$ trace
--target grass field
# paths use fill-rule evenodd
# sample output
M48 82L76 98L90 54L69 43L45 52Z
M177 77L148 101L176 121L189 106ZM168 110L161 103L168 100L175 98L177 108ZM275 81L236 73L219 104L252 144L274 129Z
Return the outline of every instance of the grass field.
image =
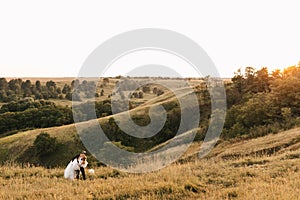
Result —
M95 176L89 176L88 180L70 181L63 178L63 168L46 169L41 167L22 167L9 163L1 167L0 182L1 188L0 199L115 199L299 199L300 185L300 128L298 128L276 134L249 140L222 142L204 159L199 160L196 155L201 143L194 143L182 158L177 162L159 171L143 174L129 174L106 167L95 167Z

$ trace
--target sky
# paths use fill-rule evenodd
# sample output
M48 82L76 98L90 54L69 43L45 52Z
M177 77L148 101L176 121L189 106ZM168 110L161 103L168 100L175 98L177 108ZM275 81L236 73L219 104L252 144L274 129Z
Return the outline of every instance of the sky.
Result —
M127 31L143 28L158 28L171 30L187 36L201 46L213 61L221 77L232 77L237 68L251 66L256 68L269 67L271 71L276 68L282 68L297 64L300 60L299 1L293 0L280 1L276 0L252 1L230 0L212 0L208 1L194 0L185 1L169 0L153 0L149 1L135 0L86 1L70 0L37 1L32 0L22 1L0 1L0 77L73 77L77 76L84 62L94 49L110 38ZM183 76L189 76L194 74L193 72L184 74L186 70L182 70L182 62L165 55L152 55L147 56L136 55L118 62L118 66L107 71L108 75L121 75L132 69L128 66L166 63ZM133 57L139 61L134 61Z

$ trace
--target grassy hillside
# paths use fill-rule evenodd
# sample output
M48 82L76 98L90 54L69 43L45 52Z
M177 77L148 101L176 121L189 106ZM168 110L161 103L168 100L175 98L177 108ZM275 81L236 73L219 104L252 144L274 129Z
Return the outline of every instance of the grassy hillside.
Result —
M32 164L40 163L49 166L62 166L66 164L66 161L72 158L72 155L75 155L83 149L79 139L76 133L74 125L69 125L65 126L32 130L20 133L5 137L0 139L0 160L2 163L5 162L34 163ZM56 152L52 155L50 155L47 159L43 160L39 160L35 155L35 151L33 147L33 143L37 135L42 132L48 132L52 137L56 137L60 144Z
M27 163L28 162L41 164L47 166L64 166L66 160L70 159L73 155L79 152L84 148L78 136L74 125L68 125L64 126L31 130L25 132L21 132L4 138L0 138L0 162L4 163L8 161L11 162ZM177 99L172 92L167 92L160 96L153 98L152 99L130 111L132 117L143 122L147 122L147 114L149 107L156 105L171 105L171 111L178 103ZM40 159L36 157L33 147L33 143L37 135L42 132L48 132L52 137L56 137L60 144L56 153L55 153L46 159ZM259 142L262 138L258 138L254 143L255 148L261 147L262 149L252 152L252 154L276 151L280 150L281 146L269 147L269 145L273 145L273 143L266 143L264 140L260 146ZM141 141L137 141L141 143L134 142L136 146L146 147L152 149L157 149L168 142L159 143L158 146L151 147L151 144ZM181 88L177 90L177 95L186 98L191 91L189 88ZM99 119L100 124L110 128L115 124L109 124L109 119L114 116L108 116ZM280 144L285 141L289 142L291 141L286 141L290 138L286 136L282 139L279 135L278 141ZM235 156L227 152L222 152L223 157ZM244 152L248 149L253 149L250 147L246 147L240 155L249 155ZM221 144L224 145L238 139L233 139L235 140L226 141ZM215 148L213 153L222 155L217 152ZM89 127L91 131L93 127ZM116 133L120 134L115 131L112 132ZM296 143L299 141L292 141Z
M77 134L76 129L74 124L64 126L30 130L24 132L20 132L6 137L0 138L0 163L8 162L29 163L40 164L46 166L63 166L66 164L66 160L69 160L73 156L79 152L84 148ZM49 133L51 137L57 138L59 145L56 153L47 157L47 159L40 159L35 155L35 151L33 145L35 139L41 132L45 132ZM133 115L145 115L145 110L150 105L144 105L146 106L141 106L132 110ZM99 119L100 123L108 124L108 119L112 116L104 117ZM156 103L164 103L160 99L160 97L157 97ZM167 98L169 98L171 94L166 94ZM166 101L166 99L163 100Z
M0 199L72 199L76 196L81 199L298 199L300 190L299 178L300 154L300 128L290 130L255 139L223 142L213 149L209 156L200 160L195 156L200 147L201 143L194 143L184 155L181 160L159 171L145 174L130 174L119 172L108 167L101 167L95 168L95 176L89 176L87 181L68 181L63 178L63 168L45 169L41 167L25 168L7 164L1 167L0 182L2 189L0 193ZM18 139L20 146L26 133L1 139L1 146L16 144ZM68 133L75 127L69 126L60 132ZM53 130L49 129L49 133L53 134ZM57 133L57 137L62 136Z
M67 125L63 126L31 130L0 138L0 162L12 162L25 163L29 162L45 166L65 166L67 160L79 152L84 148L78 136L74 125ZM164 94L154 98L139 106L131 110L131 116L136 120L134 122L147 123L147 113L150 106L159 105L167 105L167 111L172 112L178 104L177 99L172 92L167 92ZM135 145L137 151L143 151L151 148L157 144L160 144L160 140L164 141L165 134L164 131L150 140L136 140L128 139L117 127L115 123L111 124L109 121L115 115L104 117L99 119L101 126L107 129L111 132L112 137L120 137L124 135L125 140L129 141L131 144ZM35 155L35 151L33 147L33 143L37 135L42 132L46 132L49 133L51 137L56 137L59 144L57 151L44 159L40 159ZM185 97L187 98L192 90L189 88L181 88L177 90L178 96ZM88 124L90 122L83 122L87 124L88 130L92 133L94 128ZM110 139L114 142L118 140ZM126 124L126 120L122 123ZM114 130L110 130L113 126ZM171 138L171 134L167 137ZM121 113L116 115L123 115ZM170 134L174 132L169 131ZM121 139L123 146L123 141Z

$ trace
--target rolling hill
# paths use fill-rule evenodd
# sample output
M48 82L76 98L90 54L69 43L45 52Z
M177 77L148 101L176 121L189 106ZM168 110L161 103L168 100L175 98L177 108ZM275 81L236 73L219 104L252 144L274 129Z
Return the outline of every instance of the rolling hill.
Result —
M74 124L57 127L29 130L24 132L20 132L7 137L0 138L0 163L9 162L28 163L34 163L39 165L50 166L64 166L67 160L71 158L75 154L81 151L84 147L79 138L77 134L76 129ZM33 143L36 137L43 132L47 132L52 137L56 137L60 145L59 144L57 151L51 155L47 156L47 159L43 159L41 160L35 155L35 151L33 147ZM130 112L132 116L143 120L148 112L150 106L157 105L164 105L162 104L177 102L177 100L173 93L167 91L167 93L157 97L131 110ZM121 118L123 113L118 113L118 114L101 118L98 119L100 124L107 126L111 126L111 124L108 124L109 119L114 118ZM191 91L190 89L182 88L178 89L178 93L182 96L188 96ZM89 130L92 130L93 126L87 125ZM87 121L88 122L81 122L81 124L88 124L91 122Z

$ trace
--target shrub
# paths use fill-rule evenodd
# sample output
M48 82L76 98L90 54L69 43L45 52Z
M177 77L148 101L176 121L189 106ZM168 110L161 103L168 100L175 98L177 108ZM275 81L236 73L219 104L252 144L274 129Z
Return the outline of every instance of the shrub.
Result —
M47 133L45 132L41 132L36 138L34 142L34 146L35 150L37 156L42 157L48 155L52 153L57 149L58 145L57 139L54 137L49 137L51 136Z

